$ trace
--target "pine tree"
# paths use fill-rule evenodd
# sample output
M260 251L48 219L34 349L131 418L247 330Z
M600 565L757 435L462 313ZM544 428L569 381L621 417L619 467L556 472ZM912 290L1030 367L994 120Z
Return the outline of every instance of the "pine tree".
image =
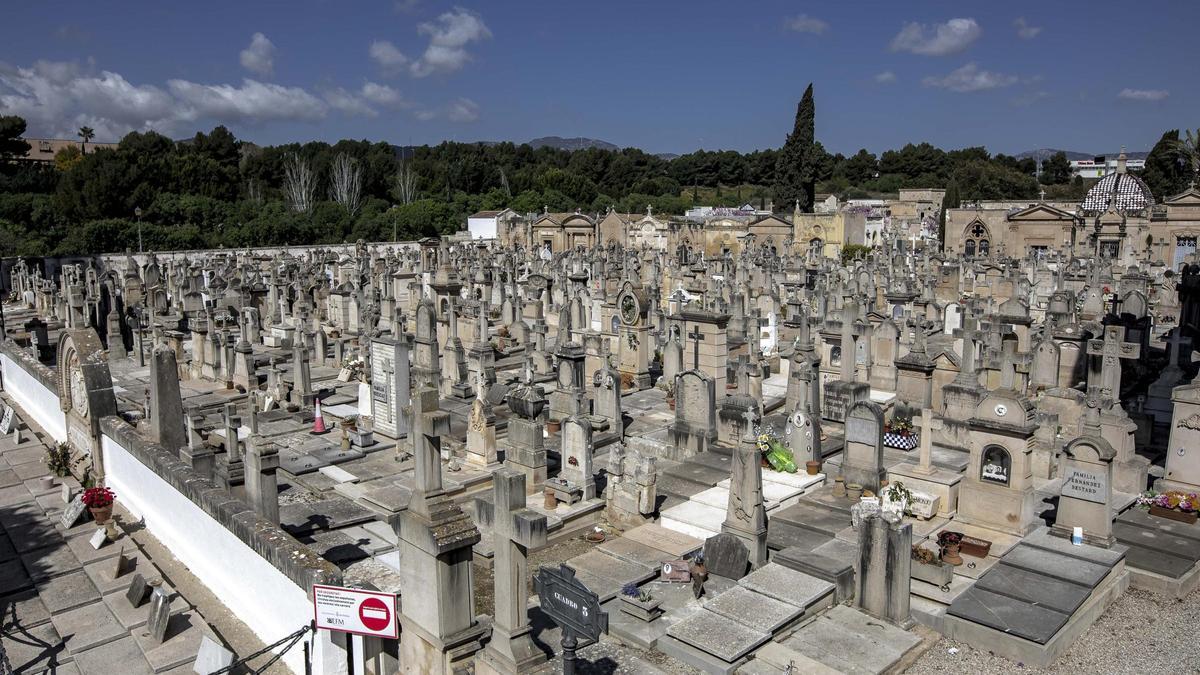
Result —
M954 208L959 208L961 205L961 200L956 182L951 181L947 188L939 215L939 230L938 235L940 240L944 242L946 238L945 227L946 229L947 210Z
M793 131L789 134L778 156L773 189L776 209L791 210L797 202L802 211L809 211L813 206L818 159L815 144L815 109L813 97L813 87L810 82L798 105Z

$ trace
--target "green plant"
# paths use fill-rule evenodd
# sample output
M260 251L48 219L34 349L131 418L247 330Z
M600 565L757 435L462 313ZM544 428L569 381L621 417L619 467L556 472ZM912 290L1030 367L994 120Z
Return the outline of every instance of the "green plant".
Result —
M890 501L898 501L911 502L912 498L912 493L902 482L898 482L891 483L885 488L884 493Z
M71 459L69 445L65 443L57 443L46 450L45 464L49 470L59 477L65 477L70 474L71 467L73 463Z

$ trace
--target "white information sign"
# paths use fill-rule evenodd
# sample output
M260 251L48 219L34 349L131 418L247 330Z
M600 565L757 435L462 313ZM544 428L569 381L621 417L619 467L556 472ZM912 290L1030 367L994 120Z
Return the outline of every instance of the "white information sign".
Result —
M397 598L395 594L372 592L359 589L319 585L313 585L314 618L317 628L360 635L394 639L399 638L399 624L396 617Z

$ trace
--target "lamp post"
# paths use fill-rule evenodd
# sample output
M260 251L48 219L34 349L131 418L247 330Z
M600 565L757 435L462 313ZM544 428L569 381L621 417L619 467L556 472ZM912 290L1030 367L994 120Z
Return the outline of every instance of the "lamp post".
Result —
M139 254L143 253L142 225L141 221L142 211L141 207L136 207L134 213L135 217L137 220L138 236L139 250Z

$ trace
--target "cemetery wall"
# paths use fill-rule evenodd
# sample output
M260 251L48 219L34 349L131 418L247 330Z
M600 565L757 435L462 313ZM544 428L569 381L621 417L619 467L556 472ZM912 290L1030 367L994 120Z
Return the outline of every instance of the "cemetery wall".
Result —
M10 341L4 341L0 346L0 368L3 372L3 388L30 417L58 442L65 442L67 438L65 416L59 404L57 378L54 370L40 363L28 352Z
M261 517L247 504L198 474L173 454L141 437L132 426L114 415L101 421L103 452L107 484L116 492L118 501L136 517L144 517L146 527L243 622L264 642L269 644L297 630L312 619L310 594L313 583L341 585L341 571ZM284 657L293 672L304 672L302 652L297 646Z

